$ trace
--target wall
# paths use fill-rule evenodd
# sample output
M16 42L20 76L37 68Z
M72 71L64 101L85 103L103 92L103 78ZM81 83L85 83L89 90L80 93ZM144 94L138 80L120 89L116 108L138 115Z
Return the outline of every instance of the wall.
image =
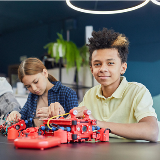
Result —
M1 56L0 63L2 67L0 69L0 73L5 73L7 76L8 70L8 65L17 64L21 63L20 62L20 56L26 55L28 57L36 57L41 58L47 51L48 50L44 50L43 47L44 45L51 41L51 36L53 41L55 41L57 37L56 33L61 31L62 23L63 22L60 22L52 24L50 26L46 25L44 25L19 31L7 34L3 36L2 35L2 40L0 53ZM49 27L52 27L54 32L53 34Z

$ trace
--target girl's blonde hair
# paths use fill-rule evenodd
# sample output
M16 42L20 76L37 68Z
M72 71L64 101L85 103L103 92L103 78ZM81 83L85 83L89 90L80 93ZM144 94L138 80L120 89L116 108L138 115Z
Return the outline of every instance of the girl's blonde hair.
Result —
M26 75L34 75L40 73L42 73L44 68L45 70L46 68L41 60L37 58L32 58L32 57L30 58L25 59L27 60L22 61L18 69L18 76L20 81L22 82L23 77ZM48 74L48 80L52 82L53 81L57 81L57 79L52 76L53 75Z

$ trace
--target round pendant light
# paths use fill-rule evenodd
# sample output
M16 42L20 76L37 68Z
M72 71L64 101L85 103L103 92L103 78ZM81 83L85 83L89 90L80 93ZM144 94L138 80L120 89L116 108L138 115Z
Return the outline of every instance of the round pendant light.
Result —
M79 8L71 4L70 0L66 0L67 5L71 8L77 11L84 12L84 13L97 14L114 14L127 12L135 10L140 8L146 5L150 0L146 0L142 3L136 6L125 9L118 10L108 11L99 11L87 10ZM151 1L155 1L157 0L153 0ZM158 3L160 3L159 1Z
M160 5L160 1L159 3L157 0L150 0L157 5Z

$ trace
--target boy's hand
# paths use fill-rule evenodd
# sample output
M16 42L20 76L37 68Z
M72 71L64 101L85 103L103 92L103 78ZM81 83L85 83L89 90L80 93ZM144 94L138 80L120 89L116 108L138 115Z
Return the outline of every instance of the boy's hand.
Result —
M72 109L77 110L77 114L76 117L79 118L83 118L83 111L88 109L85 107L87 106L84 106L80 107L75 107ZM67 119L71 118L71 115L69 115L65 118Z
M77 110L78 114L75 116L78 118L83 118L83 111L88 109L85 107L87 106L81 106L83 107L78 107L72 108L76 110Z
M19 121L17 120L21 119L21 114L17 111L12 111L8 116L6 120L7 121Z
M63 114L65 114L64 108L61 106L59 102L54 102L56 103L51 103L49 107L49 117L57 116ZM58 116L57 118L59 118Z

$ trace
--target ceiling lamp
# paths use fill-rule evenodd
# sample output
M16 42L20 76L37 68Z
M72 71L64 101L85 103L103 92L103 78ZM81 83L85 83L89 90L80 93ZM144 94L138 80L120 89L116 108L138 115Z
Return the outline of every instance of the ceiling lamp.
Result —
M106 11L99 11L87 10L79 8L75 6L70 3L70 0L66 0L67 5L71 8L77 11L84 12L84 13L97 14L114 14L127 12L135 10L140 8L147 4L150 0L146 0L142 3L136 6L129 8L120 10ZM156 1L158 3L156 0L152 0L152 1Z
M157 0L151 0L152 2L158 5L160 5L160 1L159 3Z

